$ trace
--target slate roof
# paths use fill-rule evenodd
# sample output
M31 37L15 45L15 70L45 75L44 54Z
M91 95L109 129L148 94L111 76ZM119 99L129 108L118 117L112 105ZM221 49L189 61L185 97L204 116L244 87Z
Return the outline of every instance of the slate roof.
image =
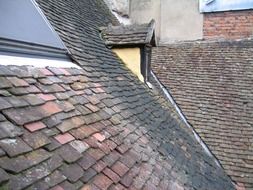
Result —
M213 42L171 44L170 46L154 48L152 58L152 68L159 79L171 94L191 125L192 125L221 163L228 175L232 177L233 181L244 184L249 189L253 189L253 104L253 40L247 40L249 41Z
M170 104L158 94L151 91L130 72L105 45L99 34L98 26L106 25L114 20L101 0L39 0L38 3L68 48L72 55L73 60L80 65L83 69L51 68L37 68L25 66L0 66L0 135L0 188L5 189L51 189L55 190L90 189L208 189L234 189L233 184L222 168L218 167L213 158L208 156L189 130L177 117Z
M118 25L114 26L110 24L108 27L102 27L100 28L102 37L105 41L105 44L109 46L114 46L139 45L143 45L153 43L155 44L154 34L155 26L155 21L151 19L150 23L142 24L122 25Z

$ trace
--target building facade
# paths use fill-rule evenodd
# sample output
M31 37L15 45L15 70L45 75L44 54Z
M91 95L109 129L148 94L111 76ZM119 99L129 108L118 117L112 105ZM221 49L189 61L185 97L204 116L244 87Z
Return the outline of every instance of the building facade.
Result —
M218 40L243 39L252 37L253 33L253 0L234 0L230 1L224 0L213 0L209 1L203 0L181 0L177 1L169 0L130 0L129 4L129 17L131 22L140 24L141 23L145 23L152 19L156 19L156 35L158 36L160 43L168 43L178 41L207 40Z

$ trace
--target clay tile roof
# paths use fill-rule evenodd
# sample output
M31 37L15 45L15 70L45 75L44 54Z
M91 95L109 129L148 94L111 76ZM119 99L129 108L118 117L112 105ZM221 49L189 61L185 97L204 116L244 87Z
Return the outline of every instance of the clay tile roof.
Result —
M253 189L253 140L253 93L252 89L253 85L253 40L243 40L245 41L188 43L172 44L167 47L159 47L153 49L152 62L152 69L159 79L171 94L191 125L192 125L221 163L228 175L230 175L235 182L243 184L247 189Z
M37 2L68 48L76 62L82 68L39 68L28 66L0 66L0 189L40 189L64 190L87 189L96 189L100 190L109 189L186 189L229 190L234 189L231 179L226 175L223 169L216 164L214 157L209 156L195 138L193 134L177 116L170 104L158 94L153 92L138 80L115 56L112 51L105 46L103 41L100 37L98 27L111 23L114 18L109 12L102 0L38 0Z
M143 45L153 43L154 46L156 42L154 38L155 21L151 19L150 23L144 24L121 25L113 26L111 24L107 27L102 27L100 28L102 36L105 41L106 45L111 46L116 46L137 45Z

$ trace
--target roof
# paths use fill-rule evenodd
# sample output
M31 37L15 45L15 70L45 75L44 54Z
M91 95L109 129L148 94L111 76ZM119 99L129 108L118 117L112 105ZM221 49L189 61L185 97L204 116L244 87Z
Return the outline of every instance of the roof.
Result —
M8 189L51 189L55 190L90 189L221 189L234 189L233 185L230 179L216 163L213 157L208 156L187 127L178 119L171 106L167 101L149 89L143 84L122 64L111 50L107 48L99 35L98 27L110 22L114 19L104 5L103 1L97 0L81 0L77 1L67 0L39 0L38 3L71 53L73 59L83 69L71 68L38 68L26 66L0 66L0 122L0 187Z
M253 189L253 159L252 155L253 145L252 137L253 133L253 93L252 89L253 85L253 40L246 41L216 42L209 42L172 44L167 47L159 47L153 49L152 62L152 68L154 72L173 97L187 119L218 159L221 163L228 175L230 175L235 182L242 183L249 189Z
M102 27L100 28L102 36L105 41L105 44L109 46L126 46L151 44L154 45L156 44L155 39L154 33L155 27L155 21L151 19L150 23L142 24L122 25L113 26L110 23L108 27Z

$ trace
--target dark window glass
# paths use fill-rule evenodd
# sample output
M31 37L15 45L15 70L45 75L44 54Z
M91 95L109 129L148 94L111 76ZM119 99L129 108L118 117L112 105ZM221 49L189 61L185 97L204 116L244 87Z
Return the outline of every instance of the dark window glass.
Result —
M57 34L50 25L47 20L38 7L36 3L32 0L0 0L0 38L7 39L29 43L41 45L48 46L59 49L65 49L65 48L61 40Z

